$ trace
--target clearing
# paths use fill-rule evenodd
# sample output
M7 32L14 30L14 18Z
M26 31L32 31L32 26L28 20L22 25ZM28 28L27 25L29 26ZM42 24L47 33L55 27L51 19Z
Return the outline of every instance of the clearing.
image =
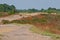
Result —
M52 40L51 37L47 36L44 36L39 34L33 33L29 30L33 25L25 24L3 24L5 25L0 25L0 33L4 36L0 37L3 38L0 40Z

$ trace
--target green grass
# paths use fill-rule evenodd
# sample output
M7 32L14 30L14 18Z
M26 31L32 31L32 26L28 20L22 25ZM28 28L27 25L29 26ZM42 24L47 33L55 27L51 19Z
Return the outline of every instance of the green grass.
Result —
M49 36L54 40L60 40L60 35L56 34L54 34L48 31L49 30L43 31L40 29L42 28L33 27L29 29L34 33L37 33L42 35Z

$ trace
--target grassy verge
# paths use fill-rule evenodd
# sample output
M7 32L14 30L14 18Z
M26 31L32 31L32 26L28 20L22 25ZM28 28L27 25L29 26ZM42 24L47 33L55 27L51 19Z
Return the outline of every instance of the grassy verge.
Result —
M60 40L60 35L56 34L54 34L46 30L47 31L41 31L41 29L36 27L31 27L33 28L30 28L31 31L35 33L41 34L46 36L50 36L50 37L54 39L52 40Z

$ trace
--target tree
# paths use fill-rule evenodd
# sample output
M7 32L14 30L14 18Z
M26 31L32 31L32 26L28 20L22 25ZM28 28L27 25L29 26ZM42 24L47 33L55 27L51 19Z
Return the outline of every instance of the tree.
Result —
M14 14L16 10L15 6L13 5L1 4L0 5L0 12L8 12L10 14Z
M56 8L53 8L49 7L48 10L56 10Z
M10 9L9 12L10 14L14 14L16 10L15 6L13 5L12 5L8 8Z
M45 11L44 10L43 7L40 11L41 12Z
M38 12L38 10L34 8L30 9L28 9L27 12Z

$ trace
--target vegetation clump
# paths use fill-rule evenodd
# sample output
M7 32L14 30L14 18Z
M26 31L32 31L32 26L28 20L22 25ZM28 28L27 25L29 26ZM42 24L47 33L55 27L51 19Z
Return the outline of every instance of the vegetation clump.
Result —
M7 20L2 20L2 24L9 24L11 22Z

